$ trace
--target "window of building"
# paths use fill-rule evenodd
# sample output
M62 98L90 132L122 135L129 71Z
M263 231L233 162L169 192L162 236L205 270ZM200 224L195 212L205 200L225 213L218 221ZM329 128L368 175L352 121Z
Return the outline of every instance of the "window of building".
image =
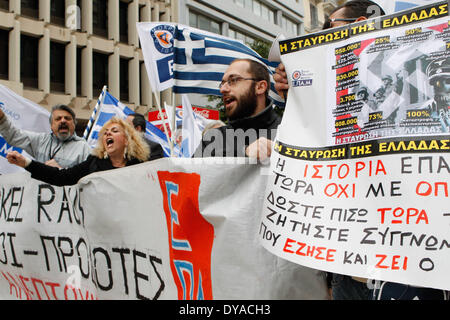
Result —
M261 3L259 1L255 0L253 0L253 13L258 16L261 16Z
M60 43L55 42L51 41L50 44L50 90L53 92L65 92L65 45Z
M190 26L214 33L219 34L221 34L221 26L218 22L213 20L210 18L200 14L190 11L189 16L189 22Z
M8 11L9 9L9 0L0 0L0 9L2 9Z
M120 37L120 41L126 43L128 43L128 8L129 4L125 2L121 1L119 3L119 21Z
M272 23L275 23L275 11L265 4L258 0L251 0L251 8L254 14L263 19Z
M251 36L245 34L239 31L229 28L228 32L229 30L228 36L231 38L243 41L245 44L250 45L254 43L255 40L256 39Z
M82 48L78 47L77 46L76 55L76 80L77 92L77 96L81 96L82 94L81 89L82 69Z
M39 17L39 1L33 0L21 0L21 13L22 15L38 19Z
M140 96L140 104L142 105L147 102L145 101L144 100L144 94L145 89L143 84L144 78L142 77L147 77L147 75L145 67L145 63L142 61L140 61L139 66L140 75L139 78Z
M8 66L9 56L9 32L5 30L0 30L0 79L8 79L9 65Z
M281 23L282 28L287 31L291 34L296 35L298 35L298 26L295 22L284 16L282 16Z
M24 87L34 88L38 88L38 50L39 40L40 39L24 35L21 35L21 80L23 83Z
M108 1L106 0L93 0L92 4L93 8L93 33L100 36L104 37L108 37Z
M55 24L64 26L65 24L65 1L57 0L52 0L51 3L51 14L50 21Z
M244 8L245 6L245 0L234 0L235 4L240 7Z
M108 55L97 52L93 52L93 93L94 97L99 96L102 90L104 85L108 85Z
M129 101L129 61L128 59L120 58L120 100L125 102Z
M316 6L312 4L310 4L310 9L311 23L311 27L317 27L319 23L318 18L318 10Z

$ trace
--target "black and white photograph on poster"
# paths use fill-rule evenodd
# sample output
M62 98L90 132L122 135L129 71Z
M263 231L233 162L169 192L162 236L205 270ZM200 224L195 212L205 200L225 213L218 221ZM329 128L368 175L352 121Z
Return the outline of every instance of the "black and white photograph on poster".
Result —
M448 16L419 24L409 24L415 17L420 18L418 13L373 22L373 26L369 24L353 27L352 32L362 34L328 48L328 58L332 66L332 76L327 77L331 88L335 82L334 94L336 98L336 105L332 106L328 124L331 131L330 144L343 144L386 137L448 134L450 126L450 113L448 108L450 99L450 32ZM382 31L369 33L371 27Z

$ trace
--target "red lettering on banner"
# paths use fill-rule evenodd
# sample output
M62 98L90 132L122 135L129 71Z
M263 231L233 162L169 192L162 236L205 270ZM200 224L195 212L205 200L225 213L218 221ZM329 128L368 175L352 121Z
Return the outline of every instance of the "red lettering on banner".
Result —
M410 208L404 209L399 207L397 208L381 208L377 209L377 213L379 211L381 220L380 219L381 224L385 224L386 222L386 217L392 216L391 220L387 222L391 224L402 224L404 223L409 225L413 223L418 224L422 222L426 224L429 224L428 216L425 210L421 210L414 208Z
M0 271L0 273L7 282L9 286L9 293L12 297L23 300L59 300L63 298L66 300L97 300L98 298L91 292L87 289L75 288L69 285L62 286L58 283L49 281L45 282L41 279L30 277L26 277L19 274L11 274L7 272ZM4 286L4 282L0 284Z
M287 238L283 250L284 252L293 254L301 256L310 257L317 260L323 260L329 262L335 261L334 252L335 254L336 250L323 247L312 246L305 243L298 242L292 239Z
M178 290L178 299L189 300L213 299L211 279L211 256L214 237L214 227L204 219L199 210L198 200L199 196L200 176L196 174L163 172L159 171L158 176L163 196L163 205L167 223L171 270Z
M395 255L391 257L387 255L381 254L377 254L376 257L378 260L377 265L376 263L375 268L383 269L400 270L400 268L403 270L407 270L407 265L408 257L402 257L399 255Z

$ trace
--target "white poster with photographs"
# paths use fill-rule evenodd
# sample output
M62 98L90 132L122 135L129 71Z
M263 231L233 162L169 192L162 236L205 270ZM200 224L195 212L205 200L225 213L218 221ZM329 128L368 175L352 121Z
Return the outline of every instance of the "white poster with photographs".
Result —
M424 7L280 42L281 59L286 68L291 86L288 94L287 107L279 130L271 163L273 175L269 179L260 227L260 238L265 248L283 258L313 268L341 274L449 290L450 280L446 275L450 266L450 211L449 207L450 143L449 127L450 77L450 33L447 1Z

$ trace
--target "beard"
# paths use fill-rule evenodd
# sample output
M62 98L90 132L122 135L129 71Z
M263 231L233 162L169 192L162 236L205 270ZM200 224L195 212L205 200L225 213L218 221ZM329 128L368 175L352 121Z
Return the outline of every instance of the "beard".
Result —
M255 91L255 87L251 86L247 92L243 94L239 97L235 97L237 104L236 109L226 112L226 116L231 120L235 120L249 117L253 114L256 109L257 105L257 101Z
M69 128L69 126L65 124L61 124L60 126L59 124L58 130L56 133L57 138L61 141L63 142L69 139L71 136ZM62 129L65 129L69 131L64 133L58 132Z

